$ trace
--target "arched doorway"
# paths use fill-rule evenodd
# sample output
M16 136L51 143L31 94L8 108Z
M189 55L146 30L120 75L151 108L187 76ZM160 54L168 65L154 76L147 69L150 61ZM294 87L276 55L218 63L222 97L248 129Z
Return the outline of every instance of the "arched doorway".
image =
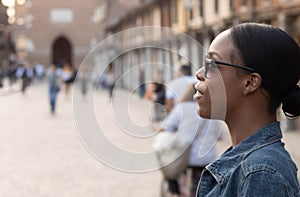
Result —
M52 63L58 66L62 66L63 64L67 62L71 64L69 65L72 65L72 46L69 40L63 36L60 36L53 41L52 48Z

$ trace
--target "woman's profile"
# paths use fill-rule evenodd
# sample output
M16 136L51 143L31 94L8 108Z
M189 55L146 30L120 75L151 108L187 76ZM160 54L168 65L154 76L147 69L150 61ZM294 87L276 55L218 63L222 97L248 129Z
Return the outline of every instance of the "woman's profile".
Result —
M198 82L195 86L196 91L194 98L198 105L198 113L201 117L211 119L220 119L223 110L225 109L224 120L228 126L231 138L232 146L228 149L216 160L206 167L198 185L197 196L299 196L299 184L297 178L297 168L281 140L282 134L276 115L277 109L281 106L286 116L296 118L300 113L300 89L297 85L300 78L300 54L299 47L292 37L279 28L268 25L255 23L243 23L235 26L219 34L213 41L209 48L205 64L196 74ZM212 107L224 102L225 97L226 108L221 109ZM225 95L217 95L221 88L225 89ZM218 86L219 75L222 79L223 86Z

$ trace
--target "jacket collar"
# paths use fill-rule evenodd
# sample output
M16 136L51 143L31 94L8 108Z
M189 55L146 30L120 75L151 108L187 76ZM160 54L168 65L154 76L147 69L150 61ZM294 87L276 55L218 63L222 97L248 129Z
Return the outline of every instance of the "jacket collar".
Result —
M247 138L241 142L234 148L231 147L224 152L219 158L205 168L212 174L212 175L220 185L226 184L230 177L235 166L239 165L240 162L249 154L255 150L279 140L282 138L282 135L280 127L279 122L272 122L257 131L252 135Z

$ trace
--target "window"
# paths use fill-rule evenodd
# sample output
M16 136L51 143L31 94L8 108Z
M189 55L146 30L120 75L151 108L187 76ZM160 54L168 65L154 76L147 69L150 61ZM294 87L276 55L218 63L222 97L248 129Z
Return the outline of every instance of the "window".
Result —
M74 15L73 10L69 9L62 9L58 8L56 9L51 9L50 12L50 21L54 23L72 23L74 18Z

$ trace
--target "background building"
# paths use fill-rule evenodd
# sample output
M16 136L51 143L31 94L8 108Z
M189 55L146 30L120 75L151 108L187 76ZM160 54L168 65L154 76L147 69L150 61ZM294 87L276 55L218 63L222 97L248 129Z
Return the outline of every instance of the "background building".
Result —
M14 31L13 37L17 45L17 54L21 59L24 58L28 59L32 63L37 62L46 65L52 63L59 65L65 62L70 62L74 67L78 67L92 46L94 35L96 32L96 27L92 17L95 6L95 1L93 0L82 1L78 0L73 0L71 4L69 1L49 0L42 1L36 0L28 0L22 5L16 5L16 19L12 26Z
M199 0L136 0L130 3L126 1L112 0L107 4L107 10L108 16L105 20L105 27L106 35L113 35L117 33L131 28L145 26L152 26L167 27L178 33L173 35L167 39L162 39L156 46L170 49L171 53L167 53L163 50L138 49L126 54L116 60L115 64L118 70L122 73L121 68L126 70L132 66L144 61L158 62L175 67L181 59L180 56L184 55L191 61L196 63L193 69L194 73L201 64L201 56L203 49L192 45L189 39L183 39L181 35L185 34L196 40L206 49L216 35L235 24L243 22L260 22L275 25L289 32L299 43L300 39L300 0ZM160 69L152 65L151 68L146 68L146 79L157 79L157 72L162 73L163 79L166 83L174 77L173 69L166 68ZM128 79L124 78L124 88L135 89L136 77L128 76ZM134 43L129 36L125 36L118 45L126 48ZM144 42L149 42L149 38L144 37ZM113 47L108 50L118 50ZM136 46L138 47L141 43L139 42Z
M107 58L107 54L113 54L126 49L133 49L120 56L113 62L117 75L121 77L119 83L120 87L130 90L135 90L139 84L138 79L140 74L138 70L133 68L138 65L145 70L145 77L146 81L157 80L166 83L175 77L176 67L185 59L184 63L191 63L193 74L202 64L202 60L206 50L216 35L236 24L244 22L259 22L273 25L282 28L295 38L300 44L300 0L136 0L131 2L118 0L109 0L106 9L107 16L103 21L102 29L105 29L104 35L109 36L125 31L122 38L115 40L113 44L95 54L95 62L103 62ZM144 26L150 26L167 27L178 33L173 33L169 36L165 37L156 32L155 36L145 33L131 33L125 30ZM153 44L153 48L143 48L142 45L150 42ZM123 75L127 70L132 70L129 74ZM286 124L292 128L294 124Z
M13 53L15 53L15 46L12 40L11 35L12 30L8 22L8 17L7 13L9 13L7 7L0 3L0 88L4 87L3 86L3 79L5 76L6 71L9 67L11 58Z
M73 0L72 3L66 1L52 0L5 0L13 3L14 12L10 12L9 17L5 16L0 19L6 21L5 30L3 24L1 28L2 40L11 36L16 46L16 53L19 59L27 59L33 63L40 63L46 65L52 63L59 65L65 62L70 62L74 67L78 67L90 50L107 37L128 29L145 26L169 27L176 33L166 39L157 33L155 38L147 38L143 35L126 35L105 48L101 49L95 53L94 66L103 63L105 58L127 47L136 45L138 49L130 51L117 59L114 63L117 67L116 72L121 73L137 63L149 62L156 62L171 65L171 68L146 67L146 79L162 78L166 82L174 77L174 68L182 60L181 56L185 56L194 63L193 72L201 65L201 56L203 48L191 44L191 40L182 37L182 34L186 34L206 48L217 34L237 23L249 21L263 22L283 28L299 41L300 37L300 0L167 0L135 0L131 1L121 0L89 0L84 2L79 0ZM137 83L135 77L129 75L122 83L125 89L134 89ZM163 50L145 49L138 47L149 41L153 42L157 48L163 48L170 51ZM7 38L5 43L10 43ZM2 14L4 9L2 6Z

